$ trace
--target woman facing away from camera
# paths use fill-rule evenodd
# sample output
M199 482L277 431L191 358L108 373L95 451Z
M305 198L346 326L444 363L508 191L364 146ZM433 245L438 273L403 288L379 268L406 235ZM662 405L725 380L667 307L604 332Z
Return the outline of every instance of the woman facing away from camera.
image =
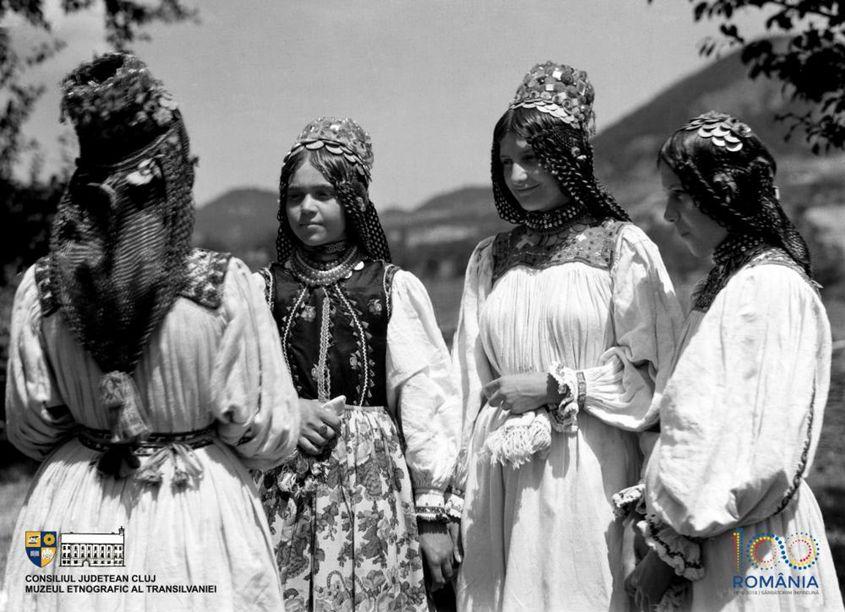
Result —
M108 54L80 66L63 81L63 113L73 122L80 143L80 156L53 223L50 253L27 271L17 291L13 311L6 398L8 439L26 455L42 461L15 525L4 580L6 610L280 610L284 606L267 523L249 468L268 469L293 453L299 428L295 391L279 354L276 328L245 265L234 257L190 247L193 219L193 165L183 121L170 96L142 62L131 55ZM80 587L83 576L107 574L152 576L140 592L69 592L70 581L50 583L65 592L25 592L32 574L70 578ZM113 537L122 545L104 558L90 559L85 550L55 550L72 533L79 539ZM27 531L51 532L27 539L27 554L22 545ZM157 592L156 588L172 585L186 592Z
M515 226L511 231L483 240L472 254L468 265L453 358L461 378L464 409L462 473L457 473L455 487L466 486L461 532L464 554L458 581L458 608L465 610L623 609L628 602L623 586L621 522L615 520L611 497L617 488L637 482L641 465L636 433L655 422L657 414L650 409L653 387L668 368L681 318L672 286L656 247L594 179L591 147L593 90L585 72L550 62L533 67L493 131L492 184L498 214Z
M282 337L282 350L300 398L303 424L296 459L264 474L261 494L271 526L288 609L329 610L427 610L423 562L435 590L454 576L453 545L448 530L447 488L457 459L460 424L460 404L448 354L425 288L415 276L392 265L384 233L368 193L373 158L370 138L355 121L328 117L309 122L282 163L276 263L258 274Z
M697 117L671 135L659 152L659 170L668 197L664 214L696 257L712 259L713 267L695 292L671 375L654 400L660 415L660 434L645 470L645 509L640 525L650 550L627 583L643 606L659 602L665 591L664 606L700 610L843 610L842 601L820 511L813 494L804 481L818 443L829 386L831 341L828 319L812 275L808 247L782 209L774 183L776 161L749 127L730 115L712 112Z

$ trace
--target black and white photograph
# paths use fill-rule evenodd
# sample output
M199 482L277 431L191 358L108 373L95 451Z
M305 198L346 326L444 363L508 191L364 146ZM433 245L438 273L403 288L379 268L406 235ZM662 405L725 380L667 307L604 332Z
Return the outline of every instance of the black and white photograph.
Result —
M0 4L0 611L579 612L845 610L845 3L835 0L22 0Z

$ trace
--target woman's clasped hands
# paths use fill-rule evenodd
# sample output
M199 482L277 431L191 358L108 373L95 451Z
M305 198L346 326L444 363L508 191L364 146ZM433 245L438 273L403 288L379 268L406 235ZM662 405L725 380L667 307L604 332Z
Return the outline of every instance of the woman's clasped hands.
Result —
M345 405L346 396L339 396L323 404L319 400L299 398L299 407L301 418L300 434L298 441L298 448L307 455L320 455L340 433L341 422L340 415Z

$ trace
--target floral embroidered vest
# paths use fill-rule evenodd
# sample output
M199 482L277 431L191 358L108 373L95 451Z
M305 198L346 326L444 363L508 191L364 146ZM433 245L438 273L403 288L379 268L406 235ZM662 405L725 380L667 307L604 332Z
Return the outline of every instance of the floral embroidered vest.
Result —
M397 267L379 260L358 263L348 277L324 286L308 285L296 278L288 267L275 263L261 271L267 288L267 297L280 333L283 353L299 397L324 401L343 394L348 404L367 406L386 406L386 338L391 306L391 286Z

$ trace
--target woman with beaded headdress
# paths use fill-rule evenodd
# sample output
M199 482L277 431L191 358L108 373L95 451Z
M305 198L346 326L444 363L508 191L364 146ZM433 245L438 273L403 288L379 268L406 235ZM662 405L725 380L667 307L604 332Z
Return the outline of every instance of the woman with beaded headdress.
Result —
M668 368L681 313L657 248L594 179L591 144L594 91L584 71L549 62L533 66L493 131L492 182L497 213L516 227L484 240L475 248L468 265L453 358L461 378L464 414L461 472L456 475L455 489L466 488L461 533L464 555L458 582L458 605L463 610L553 609L623 609L628 601L623 587L622 524L615 519L610 495L637 480L641 463L636 432L651 426L658 416L650 408L653 387Z
M446 523L450 520L447 487L457 457L460 419L456 385L452 379L448 354L424 286L413 275L392 265L385 236L368 193L373 157L369 135L353 120L323 117L308 124L282 163L276 262L258 274L282 336L282 349L300 398L303 424L296 459L264 474L262 495L275 541L287 604L297 609L354 610L426 610L423 561L435 590L454 574L453 549Z
M4 588L9 610L282 609L283 601L267 523L248 468L268 469L292 453L300 426L293 387L278 351L278 333L244 263L228 255L191 248L193 163L183 120L169 93L140 60L128 54L107 54L81 65L63 81L62 112L74 125L81 147L76 167L55 217L49 254L26 271L15 296L9 352L6 400L8 439L26 455L42 461L16 523L6 567ZM73 593L67 585L104 574L152 577L134 585L143 592L93 589ZM53 574L60 587L43 593L27 591L33 575Z
M695 256L712 260L713 268L695 291L672 373L656 395L654 406L660 413L660 434L645 470L645 504L640 523L649 551L627 583L643 605L658 603L665 590L664 605L697 610L844 609L819 507L804 480L816 450L829 387L831 344L829 323L812 274L807 246L781 207L774 181L776 162L751 128L728 114L710 112L693 119L664 142L657 161L667 196L665 214Z

